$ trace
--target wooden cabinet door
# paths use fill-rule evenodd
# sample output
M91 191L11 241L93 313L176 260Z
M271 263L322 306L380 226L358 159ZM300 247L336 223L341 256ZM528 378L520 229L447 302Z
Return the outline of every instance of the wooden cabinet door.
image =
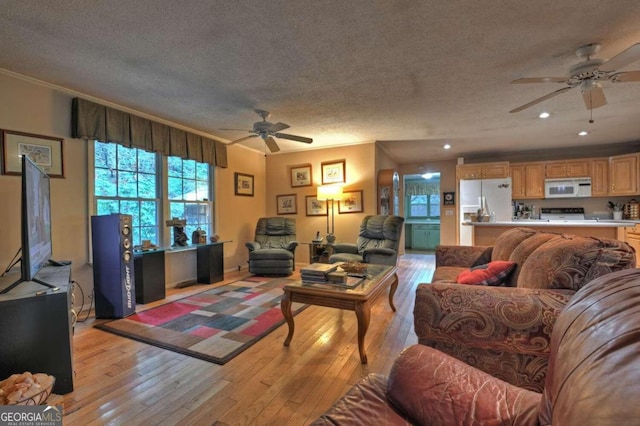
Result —
M509 162L497 162L495 163L487 163L483 165L482 174L482 178L484 179L505 178L509 176Z
M609 166L610 188L609 195L636 195L638 192L638 154L629 154L610 157Z
M640 253L640 224L633 227L625 227L625 241L631 246L635 249L636 253Z
M609 194L609 158L600 158L591 160L590 169L590 174L592 181L592 197L605 196Z
M510 174L512 182L512 198L519 199L526 197L525 174L525 166L521 165L510 165Z
M545 163L545 178L559 178L566 177L566 163L563 161L554 161Z
M551 178L576 177L585 177L589 176L589 160L564 160L562 161L550 161L545 163L545 178Z
M465 179L482 179L482 164L465 164L463 165L456 165L456 174L458 180Z
M544 163L540 162L541 163L529 163L525 165L525 192L526 198L544 198L544 188L545 170Z
M566 162L566 177L585 177L589 176L590 168L590 162L587 160L574 160Z

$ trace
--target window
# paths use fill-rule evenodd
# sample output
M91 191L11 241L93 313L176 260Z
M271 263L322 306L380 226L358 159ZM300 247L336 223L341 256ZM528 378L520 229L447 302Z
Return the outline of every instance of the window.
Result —
M198 227L210 235L210 226L211 222L210 211L210 166L205 163L199 163L193 160L187 160L177 157L168 157L167 161L168 187L168 194L170 217L175 218L186 219L187 223L184 231L189 238Z
M431 173L406 179L405 177L405 202L407 217L415 219L440 219L440 206L441 202L440 189L440 178L439 173Z
M115 213L128 214L132 216L133 234L133 245L140 245L143 240L150 240L152 244L159 244L159 208L157 176L157 155L138 149L125 147L117 144L94 141L94 179L95 211L97 215L103 215Z
M408 196L407 204L409 207L408 212L409 212L408 216L414 218L431 218L436 219L440 217L440 194L432 194L430 195L414 195Z

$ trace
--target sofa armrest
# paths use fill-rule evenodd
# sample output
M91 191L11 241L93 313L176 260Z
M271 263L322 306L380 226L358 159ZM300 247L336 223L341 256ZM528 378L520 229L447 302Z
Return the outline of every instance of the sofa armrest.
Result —
M512 353L548 356L551 332L556 319L574 292L569 290L558 290L479 286L458 284L433 283L435 284L419 284L416 290L416 299L414 307L414 327L420 343L431 347L440 342L475 348L506 351Z
M256 250L260 249L261 245L257 242L247 242L245 245L248 249L250 252Z
M403 414L410 418L414 424L432 424L436 425L455 424L528 425L538 425L538 409L541 399L541 394L514 386L468 365L435 349L420 345L414 345L404 350L395 361L388 379L386 395L390 403Z
M287 250L292 252L295 251L296 247L299 245L298 241L290 241L286 247Z
M336 243L331 246L333 247L332 248L334 253L345 253L358 254L358 249L357 245L348 243Z
M436 263L436 267L441 266L447 266L470 267L488 263L491 259L491 257L493 246L463 246L437 245L435 253Z

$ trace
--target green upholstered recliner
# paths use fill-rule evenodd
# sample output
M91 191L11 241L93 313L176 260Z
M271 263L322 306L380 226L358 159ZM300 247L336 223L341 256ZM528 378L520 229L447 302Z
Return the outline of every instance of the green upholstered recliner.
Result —
M291 275L295 267L295 249L298 245L296 238L296 223L295 219L278 217L265 217L259 219L256 226L255 237L255 241L246 243L246 246L249 250L249 272L258 275Z
M364 218L360 226L360 231L356 244L342 243L336 243L332 245L333 253L329 259L330 263L355 261L360 262L377 264L396 265L399 242L401 237L403 226L404 218L399 216L379 215L369 215Z

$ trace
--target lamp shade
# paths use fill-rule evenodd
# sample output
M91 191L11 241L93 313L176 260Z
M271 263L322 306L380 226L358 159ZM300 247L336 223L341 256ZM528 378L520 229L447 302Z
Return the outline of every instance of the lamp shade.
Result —
M324 185L318 186L317 191L317 199L321 201L324 200L341 200L343 193L343 189L342 185L334 184Z

